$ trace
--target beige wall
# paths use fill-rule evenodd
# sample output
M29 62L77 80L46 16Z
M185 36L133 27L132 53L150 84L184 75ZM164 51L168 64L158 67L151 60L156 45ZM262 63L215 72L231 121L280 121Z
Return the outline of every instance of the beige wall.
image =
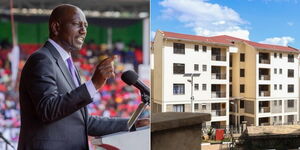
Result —
M163 64L162 66L163 60L162 62L163 54L162 52L164 47L164 42L162 33L159 31L157 31L155 36L153 45L152 50L153 48L154 60L154 67L152 73L152 78L151 82L152 86L151 91L151 95L152 103L153 103L163 104L162 97L163 99L162 93L163 95L163 70ZM160 109L161 111L162 109L162 108ZM159 109L155 109L158 110L160 110ZM162 106L161 104L160 106Z
M257 58L257 53L256 49L251 46L250 46L247 44L245 44L245 80L245 97L248 98L256 98L256 92L257 88L256 87L257 83L256 80L257 76L256 67L256 63L258 59Z

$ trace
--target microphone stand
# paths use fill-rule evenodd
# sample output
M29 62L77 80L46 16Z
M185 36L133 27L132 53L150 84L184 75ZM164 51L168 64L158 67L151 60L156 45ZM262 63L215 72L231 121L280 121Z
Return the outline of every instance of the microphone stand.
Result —
M128 125L131 132L134 129L132 128L135 123L143 111L145 110L146 106L150 104L150 95L145 94L145 92L141 91L140 91L141 93L142 103L140 103L137 109L133 114L130 119L129 118Z
M6 150L8 150L8 146L7 145L11 146L14 150L15 150L14 146L5 138L1 132L0 133L0 138L5 142L6 146Z

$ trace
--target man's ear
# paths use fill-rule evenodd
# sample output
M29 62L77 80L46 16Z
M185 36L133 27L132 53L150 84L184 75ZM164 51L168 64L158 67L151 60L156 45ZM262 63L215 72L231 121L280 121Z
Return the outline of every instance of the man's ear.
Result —
M54 36L57 36L60 30L60 26L59 22L55 21L54 20L51 24L51 28Z

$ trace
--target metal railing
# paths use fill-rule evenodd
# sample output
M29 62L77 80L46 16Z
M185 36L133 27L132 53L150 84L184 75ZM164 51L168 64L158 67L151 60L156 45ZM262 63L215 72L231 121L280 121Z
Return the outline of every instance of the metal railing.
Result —
M259 80L270 80L270 75L260 75L259 78Z
M270 64L270 60L268 59L261 59L260 57L259 62L261 64Z
M211 75L211 79L226 79L226 73L212 73Z
M220 55L212 55L211 57L213 61L226 61L226 56Z
M226 110L211 110L211 115L215 117L216 116L226 116Z
M211 97L214 98L225 98L226 96L226 92L220 91L212 91L211 93Z
M259 113L270 113L270 107L260 107L259 109Z
M259 96L263 96L262 97L266 96L270 96L270 91L259 91Z

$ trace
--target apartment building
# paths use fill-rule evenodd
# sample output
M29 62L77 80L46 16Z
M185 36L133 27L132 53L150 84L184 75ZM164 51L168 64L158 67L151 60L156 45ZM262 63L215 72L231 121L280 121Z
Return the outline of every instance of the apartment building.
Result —
M210 113L212 117L210 124L217 127L229 125L229 53L229 49L233 44L210 42L208 38L196 36L179 34L175 33L158 31L153 42L152 49L154 56L154 68L152 76L152 111L155 112L159 111L166 112L172 111L179 112L201 112Z
M258 126L263 125L288 124L292 124L299 121L299 62L298 58L299 52L297 49L290 47L264 44L248 41L226 36L223 36L224 39L235 41L235 45L238 47L238 52L230 54L230 73L233 77L230 81L230 87L232 92L230 96L232 105L230 105L230 119L232 124L239 124L246 120L248 125L254 125Z
M152 112L199 112L210 113L212 117L210 124L216 127L220 127L231 124L239 124L243 121L247 121L248 125L264 125L278 123L285 123L298 121L299 104L298 85L299 81L298 76L298 50L294 48L257 43L228 36L222 36L206 37L190 35L161 31L157 31L152 46L152 52L154 61L151 79L152 99Z

